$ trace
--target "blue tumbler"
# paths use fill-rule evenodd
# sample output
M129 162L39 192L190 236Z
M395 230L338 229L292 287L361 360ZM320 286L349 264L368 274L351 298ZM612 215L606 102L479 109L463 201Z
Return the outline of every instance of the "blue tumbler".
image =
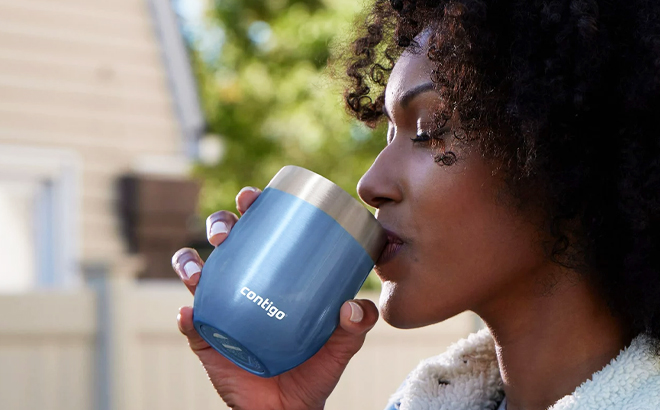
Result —
M356 199L326 178L300 167L286 165L275 176L257 199L233 227L226 240L212 252L203 269L194 299L193 319L196 330L211 346L241 368L263 377L272 377L299 365L318 351L329 338L338 324L340 308L344 302L354 297L373 267L386 242L386 233L370 212Z

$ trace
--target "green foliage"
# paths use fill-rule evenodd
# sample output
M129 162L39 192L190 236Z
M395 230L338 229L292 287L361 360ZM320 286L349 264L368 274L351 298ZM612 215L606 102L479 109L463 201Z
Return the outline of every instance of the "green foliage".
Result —
M219 164L212 166L199 165L195 173L202 179L201 212L205 215L220 209L234 209L234 197L240 188L248 185L263 188L282 166L291 164L307 168L327 177L356 197L356 185L384 144L383 130L373 131L349 117L345 112L342 99L342 82L333 76L327 62L339 60L362 4L352 0L217 0L208 17L225 32L225 40L218 61L204 61L198 54L193 55L203 100L203 104L211 133L219 135L225 148L225 155ZM335 77L341 77L343 70L338 65Z

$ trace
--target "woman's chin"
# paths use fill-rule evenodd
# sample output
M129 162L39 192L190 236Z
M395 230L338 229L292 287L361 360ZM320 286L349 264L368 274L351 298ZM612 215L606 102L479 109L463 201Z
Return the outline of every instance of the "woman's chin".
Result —
M383 281L379 302L379 308L380 314L384 321L396 328L405 329L413 328L425 325L419 322L415 319L415 315L411 307L410 301L406 302L402 296L399 287L395 283L387 281Z
M391 309L387 306L381 306L380 310L381 312L381 316L385 322L394 327L400 329L410 329L422 327L430 324L430 323L419 321L410 315L403 312L401 310Z
M420 298L417 292L398 283L387 281L383 281L379 301L379 307L380 315L384 321L396 328L403 329L412 329L439 323L460 313L466 309L447 298L440 299L445 301L445 303L429 304L427 299Z

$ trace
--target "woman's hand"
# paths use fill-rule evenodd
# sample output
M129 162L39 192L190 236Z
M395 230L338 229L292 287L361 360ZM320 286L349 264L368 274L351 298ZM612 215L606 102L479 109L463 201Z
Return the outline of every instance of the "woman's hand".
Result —
M238 410L297 410L322 409L326 400L336 385L343 371L351 358L363 345L366 334L374 325L378 316L378 312L374 304L367 300L355 300L344 303L340 311L340 324L326 344L311 358L297 367L275 377L266 379L252 374L238 367L217 352L200 337L193 326L193 309L189 307L182 307L177 318L180 331L187 337L191 348L201 361L214 387L230 408ZM193 295L200 278L203 262L195 250L186 248L178 251L172 258L173 267ZM208 217L206 222L208 239L211 244L217 247L226 239L231 229L238 219L236 215L228 211L219 211ZM237 194L236 201L238 211L242 215L262 191L255 188L245 187Z

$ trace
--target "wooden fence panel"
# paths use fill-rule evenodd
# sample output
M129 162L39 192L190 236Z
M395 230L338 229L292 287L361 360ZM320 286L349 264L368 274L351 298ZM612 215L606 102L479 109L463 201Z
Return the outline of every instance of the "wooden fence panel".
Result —
M98 296L91 289L74 292L40 292L17 295L0 295L0 336L0 409L23 410L123 410L127 409L202 410L226 408L210 384L202 367L176 328L176 317L179 306L192 304L192 298L179 283L124 281L109 285L110 291ZM438 325L415 330L397 330L380 321L369 335L363 348L352 361L326 405L327 410L359 409L364 410L381 410L406 375L421 359L440 353L452 342L475 330L477 321L474 315L465 313ZM112 351L116 354L129 355L133 360L122 360L122 366L105 369L97 354ZM122 349L99 348L99 340L118 340ZM98 310L103 307L125 317L113 318ZM123 397L110 397L104 403L103 392ZM105 379L113 388L96 385ZM99 332L111 332L113 337L101 337ZM359 296L378 299L374 293ZM112 301L102 301L106 297L112 297Z
M15 410L93 410L94 385L96 298L90 290L68 293L40 292L17 295L0 295L0 345L0 409Z

